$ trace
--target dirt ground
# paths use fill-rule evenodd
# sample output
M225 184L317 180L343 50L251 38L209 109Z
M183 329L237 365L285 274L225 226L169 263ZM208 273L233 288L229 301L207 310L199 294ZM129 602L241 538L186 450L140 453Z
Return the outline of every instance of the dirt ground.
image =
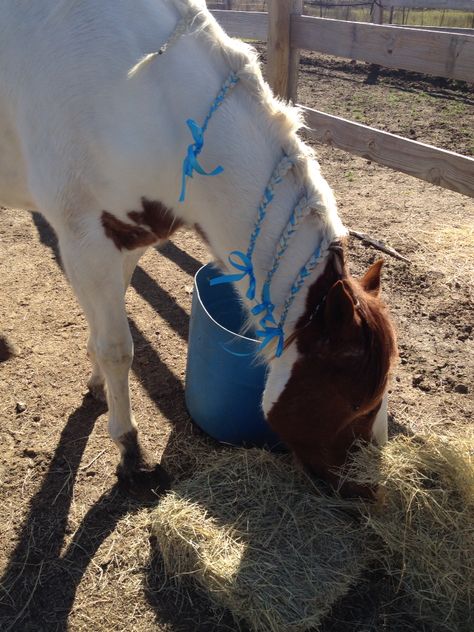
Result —
M22 631L97 631L218 632L235 629L229 617L216 621L203 599L178 597L164 585L159 560L150 547L148 527L149 508L125 499L115 487L116 450L107 437L105 408L88 397L85 386L89 370L85 349L87 332L85 320L59 265L55 237L42 217L23 210L1 209L0 214L0 332L16 348L14 356L0 364L0 494L3 511L0 521L0 629ZM317 147L323 172L334 188L345 225L383 240L411 260L411 266L387 256L383 275L384 293L398 327L400 354L390 393L391 433L442 429L457 432L472 421L474 364L473 319L474 204L472 200L330 148ZM131 384L135 412L146 447L164 462L170 472L179 476L183 468L176 455L181 440L194 432L184 405L183 387L193 272L210 257L202 243L192 233L183 231L160 251L150 249L138 266L127 299L136 355ZM473 155L474 91L463 84L431 80L409 73L383 71L309 54L301 60L300 102L455 151ZM351 604L338 604L323 630L391 630L390 623L380 608L381 592L365 596L364 607L356 612ZM350 241L352 272L361 273L380 253L359 242Z

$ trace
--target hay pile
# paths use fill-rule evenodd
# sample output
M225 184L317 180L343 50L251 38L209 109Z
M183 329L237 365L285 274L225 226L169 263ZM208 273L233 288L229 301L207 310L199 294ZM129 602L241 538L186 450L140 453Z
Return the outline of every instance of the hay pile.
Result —
M417 619L422 624L427 624L431 629L456 632L472 632L474 627L474 442L472 435L453 439L432 436L407 438L402 436L391 442L381 451L374 447L364 448L352 466L350 477L360 483L378 484L384 492L379 506L361 506L365 527L377 536L378 557L383 563L386 571L393 581L394 592L402 589L403 599L398 601L398 609Z
M350 587L369 575L371 562L384 569L391 581L391 620L401 624L389 629L405 629L403 617L416 618L422 629L471 632L474 577L474 466L472 460L472 443L468 438L450 442L432 437L414 438L398 437L381 451L372 447L361 449L347 476L358 483L379 484L383 492L381 500L375 505L322 495L308 477L292 465L287 457L254 450L213 451L202 462L202 470L190 479L183 481L163 500L154 513L153 531L158 541L168 576L179 581L191 579L210 599L215 606L229 609L237 621L243 621L255 632L300 632L317 627L335 602L346 594Z
M153 531L158 541L168 576L177 578L192 577L217 606L228 608L236 619L244 620L252 630L274 632L301 632L318 625L333 603L354 584L369 561L366 547L355 517L355 504L320 495L310 480L301 472L287 463L287 459L257 449L228 451L214 459L201 473L182 483L161 502L154 514Z

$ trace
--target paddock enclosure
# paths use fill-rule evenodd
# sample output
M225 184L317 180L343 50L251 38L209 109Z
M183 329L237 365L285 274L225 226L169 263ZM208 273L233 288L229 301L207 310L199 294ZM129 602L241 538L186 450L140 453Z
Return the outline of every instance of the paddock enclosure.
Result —
M12 345L11 358L0 362L0 495L3 511L0 520L0 629L22 631L95 631L222 632L236 629L230 617L216 618L205 600L176 592L164 581L160 559L150 539L149 522L151 509L123 497L115 487L116 452L106 432L106 410L87 395L86 322L60 267L55 236L40 215L24 209L0 209L0 336ZM390 434L430 431L455 434L472 423L474 376L473 312L474 204L471 196L474 185L474 87L465 76L422 74L423 68L386 67L382 60L337 55L335 50L314 51L300 45L298 66L293 53L286 48L287 69L297 69L297 102L322 114L309 116L305 137L316 149L323 173L335 191L342 219L349 228L366 233L394 248L411 261L410 265L386 255L382 289L397 325L400 354L389 393ZM159 251L151 249L139 263L126 299L135 349L131 388L135 413L145 447L163 463L177 481L194 473L196 464L188 448L199 435L185 410L183 388L193 273L210 258L204 245L194 233L183 230ZM321 628L322 632L344 632L350 629L402 631L390 624L383 600L383 576L377 585L363 585L338 603ZM255 42L265 65L268 61L266 16L244 17L219 8L218 19L248 24L240 35ZM381 254L365 242L349 240L351 271L360 273ZM463 48L448 72L465 72L462 59L472 60L474 36L456 32L462 39L446 46ZM367 127L411 141L408 146L390 136L367 138ZM359 33L357 42L369 41L378 25L370 24L370 37ZM422 630L416 622L406 620L404 630ZM411 47L421 31L407 30ZM395 170L386 165L389 158L396 155ZM0 361L11 354L0 345ZM317 142L319 133L333 145ZM371 156L364 147L373 138ZM344 29L348 24L341 22L331 28ZM345 127L342 118L357 126Z

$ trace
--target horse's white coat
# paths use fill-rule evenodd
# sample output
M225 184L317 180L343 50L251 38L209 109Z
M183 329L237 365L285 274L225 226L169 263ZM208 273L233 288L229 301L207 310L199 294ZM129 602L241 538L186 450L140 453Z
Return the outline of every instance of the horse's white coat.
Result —
M277 194L269 210L253 259L259 288L273 259L275 245L293 207L304 190L312 199L314 211L293 239L271 286L277 316L300 267L306 262L323 236L327 243L345 234L332 194L308 148L295 135L299 125L298 114L274 99L262 80L256 60L246 45L226 36L200 1L170 0L48 0L36 1L3 0L0 7L0 205L39 209L56 230L66 271L87 317L91 333L88 349L94 366L93 382L96 386L104 377L107 384L110 434L117 441L134 426L127 380L134 350L125 312L124 293L139 254L121 251L105 236L100 217L104 209L126 222L130 210L140 210L141 197L160 201L188 224L198 223L209 238L212 251L223 262L231 250L246 250L263 190L284 149L298 164L277 188ZM186 202L179 204L182 162L191 138L185 122L190 117L202 124L213 98L232 69L242 79L211 119L200 159L206 171L222 164L225 173L213 178L196 176L187 183ZM284 389L297 353L293 344L278 361L273 359L262 405L267 412ZM127 73L144 56L155 51L169 38L182 14L195 14L195 28L129 78ZM303 311L308 287L320 272L315 270L294 302L287 321L287 336Z
M385 392L381 405L374 422L372 428L373 439L377 445L382 446L386 444L388 440L388 396Z
M285 351L278 362L271 362L269 372L263 396L262 405L263 412L267 416L273 406L278 400L289 380L292 370L294 364L298 358L298 353L296 344L291 344Z

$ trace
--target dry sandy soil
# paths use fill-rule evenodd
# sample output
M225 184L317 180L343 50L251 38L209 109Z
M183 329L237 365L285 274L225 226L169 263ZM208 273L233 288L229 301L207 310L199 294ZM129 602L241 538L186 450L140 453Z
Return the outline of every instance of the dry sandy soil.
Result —
M1 209L0 216L0 332L17 348L14 356L0 364L0 491L3 510L0 522L0 563L3 567L0 597L0 629L7 631L103 631L216 632L235 629L230 618L215 620L203 599L182 599L164 586L159 557L151 552L147 527L150 508L125 499L115 486L116 451L107 436L105 408L87 396L85 385L89 369L85 351L87 332L83 315L60 269L55 237L41 216L22 210ZM411 266L386 256L384 293L398 327L400 355L390 394L391 433L444 429L456 431L471 422L473 407L473 308L474 204L470 199L329 148L317 147L323 172L334 188L345 224L384 240L411 260ZM139 264L127 299L136 353L132 378L133 401L145 444L176 477L183 474L183 464L176 455L183 438L195 433L184 406L183 389L192 275L209 254L193 233L182 232L159 252L151 249ZM474 153L470 130L474 129L474 91L461 84L452 84L405 73L381 71L377 79L364 64L348 64L313 55L302 58L300 100L306 104L463 153ZM381 590L338 605L323 630L391 630L390 622L380 605ZM360 242L349 244L353 272L360 273L380 254ZM357 599L365 607L354 610Z

